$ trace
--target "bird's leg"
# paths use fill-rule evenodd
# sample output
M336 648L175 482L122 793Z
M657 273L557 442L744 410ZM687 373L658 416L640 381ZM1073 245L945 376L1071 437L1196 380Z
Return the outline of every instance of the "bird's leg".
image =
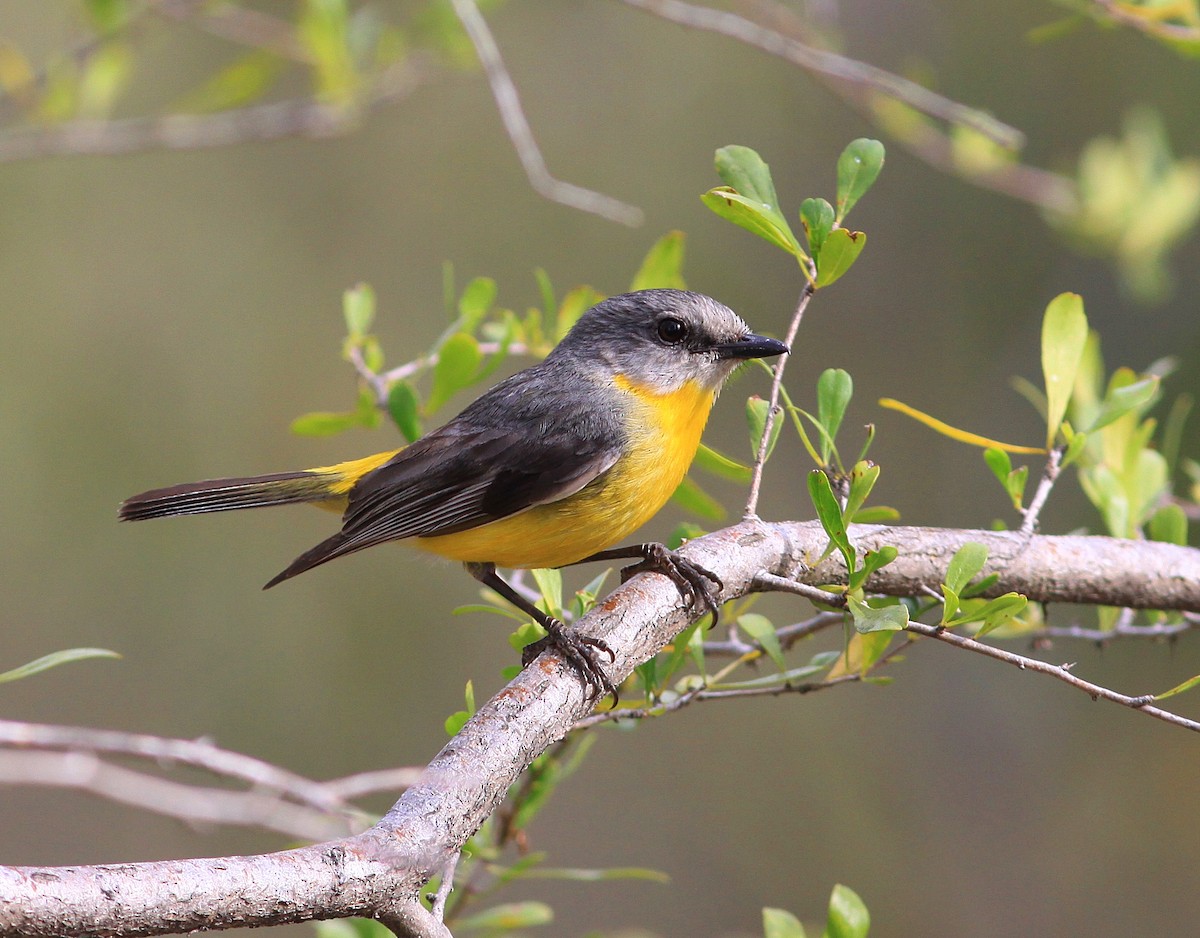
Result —
M583 635L569 628L561 621L544 613L522 596L498 575L493 563L467 563L466 567L469 573L484 585L496 592L521 611L529 615L547 631L546 637L527 646L522 652L522 665L526 666L547 649L555 649L568 664L578 672L591 696L599 698L612 693L615 705L618 695L614 685L597 660L597 651L606 654L611 662L615 660L615 654L604 640Z
M640 558L639 562L623 568L621 572L621 583L625 582L634 575L643 572L657 572L666 576L674 582L682 598L694 608L702 608L713 616L711 626L716 626L719 615L719 602L710 583L714 585L718 593L723 587L723 583L717 574L671 550L661 543L644 543L600 551L583 559L579 563L617 559Z

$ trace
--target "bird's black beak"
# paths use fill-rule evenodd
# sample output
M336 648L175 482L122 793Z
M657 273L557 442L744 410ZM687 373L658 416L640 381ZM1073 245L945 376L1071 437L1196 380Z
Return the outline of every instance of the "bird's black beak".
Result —
M781 341L751 333L735 342L716 345L710 349L719 359L741 359L764 358L790 352L789 347Z

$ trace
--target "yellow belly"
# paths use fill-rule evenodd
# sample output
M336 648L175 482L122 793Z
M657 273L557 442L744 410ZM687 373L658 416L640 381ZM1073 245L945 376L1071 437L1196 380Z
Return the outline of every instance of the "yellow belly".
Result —
M669 395L660 395L619 378L616 385L626 397L632 430L628 451L606 472L574 495L474 529L448 535L411 539L413 546L462 562L490 562L506 568L555 567L573 563L619 542L655 515L678 487L694 457L715 396L711 391L693 383Z

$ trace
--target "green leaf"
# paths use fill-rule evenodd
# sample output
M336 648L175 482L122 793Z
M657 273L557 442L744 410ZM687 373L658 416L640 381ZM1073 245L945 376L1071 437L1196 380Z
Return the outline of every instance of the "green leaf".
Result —
M718 215L738 225L798 258L805 256L789 227L783 221L782 228L767 205L742 195L729 187L716 187L701 195L702 202Z
M488 313L494 304L497 296L497 285L494 279L486 277L478 277L471 280L464 289L458 304L459 318L459 329L466 333L473 333L475 329Z
M879 466L864 460L854 466L850 474L850 488L843 516L851 519L855 518L876 483L881 471Z
M631 291L656 288L687 289L682 273L685 250L685 234L675 229L662 237L650 248L631 284Z
M755 395L750 397L747 401L747 418L749 426L752 458L756 458L762 441L769 407L768 401ZM783 427L783 420L776 419L773 423L771 433L766 452L766 459L769 459L777 442Z
M547 569L535 568L530 571L546 604L548 614L561 620L563 607L562 576L560 569Z
M1023 595L1013 592L1009 592L986 603L982 608L972 611L972 616L983 623L976 633L976 638L980 638L1003 625L1021 613L1028 604L1028 599Z
M752 476L752 468L736 461L701 443L697 451L693 464L693 468L698 468L713 474L741 484L747 484Z
M1012 470L1011 458L1006 451L992 447L985 449L983 454L985 462L1002 485L1007 485L1007 479Z
M801 223L805 231L809 247L809 252L813 259L819 261L819 254L824 243L833 227L835 219L834 208L823 198L810 198L803 201L800 208Z
M675 502L680 505L686 510L706 520L719 521L725 518L726 510L722 504L706 492L693 480L689 477L685 476L670 498Z
M0 684L23 679L63 664L79 661L100 658L121 658L119 653L106 649L82 647L57 651L0 674Z
M1187 533L1188 521L1186 513L1180 505L1173 503L1162 506L1152 515L1148 524L1148 534L1151 540L1183 546L1187 546Z
M362 425L359 412L312 412L295 418L290 425L290 431L296 435L305 436L331 436Z
M838 884L833 889L830 901L826 927L822 938L866 938L870 925L870 918L868 910L860 897L848 887Z
M942 583L941 589L943 594L943 608L940 625L947 626L958 612L961 605L961 599L957 591Z
M1094 432L1112 423L1126 414L1141 408L1155 399L1159 392L1160 380L1157 376L1151 376L1130 384L1111 387L1102 402L1099 410L1091 423L1081 428L1080 432L1089 433Z
M873 506L857 510L850 519L852 523L867 524L896 522L900 519L900 514L897 509L887 506Z
M529 871L523 878L530 879L548 879L581 882L601 882L617 880L638 880L662 883L670 883L670 876L662 871L647 868L633 867L612 867L600 869L562 868L542 868Z
M859 199L867 192L877 179L883 166L885 155L884 147L879 141L867 138L858 138L850 143L843 151L837 162L837 211L836 222L840 224Z
M1156 695L1154 699L1159 700L1165 699L1187 691L1200 684L1200 675L1197 675L1167 691Z
M561 340L571 329L586 310L605 298L591 287L581 286L573 289L566 294L558 311L555 320L555 341Z
M862 572L865 578L893 562L898 555L898 548L887 544L878 550L868 550L864 555L863 559Z
M975 542L967 542L957 551L948 565L945 577L944 584L956 593L961 593L966 585L977 575L981 572L988 556L988 549L985 545Z
M482 359L482 355L476 338L464 332L455 332L441 346L438 359L434 367L431 391L425 405L425 413L432 413L445 404L453 394L471 384Z
M842 554L849 572L853 573L855 569L855 553L847 534L840 505L833 493L829 478L822 470L814 469L809 472L808 485L810 496L822 525L833 544Z
M1042 362L1047 402L1047 426L1046 449L1052 447L1067 409L1088 336L1088 327L1081 296L1073 293L1063 293L1053 299L1047 307L1044 316L1042 334Z
M853 393L853 382L849 373L842 369L829 368L822 372L817 382L817 415L828 436L822 436L821 447L822 462L827 462L835 439Z
M270 89L283 70L284 60L275 53L261 49L257 49L211 75L199 87L183 96L176 104L175 110L194 113L213 113L243 107L262 97Z
M738 617L737 621L739 626L758 643L781 671L785 671L787 667L783 652L773 624L769 619L762 615L754 613L747 613Z
M885 408L901 412L934 430L952 439L971 445L1000 449L1011 453L1034 454L1044 453L1046 449L1005 443L953 427L926 413L897 400L889 398L881 398L878 403Z
M817 263L817 287L827 287L846 273L854 263L865 246L867 239L865 232L837 228L831 232L823 244L822 251Z
M855 630L860 633L866 633L903 630L907 627L909 620L907 607L901 604L890 605L877 608L856 597L847 595L847 607L851 613Z
M420 403L418 394L414 386L408 380L399 380L392 384L388 393L387 407L391 419L408 442L415 442L422 434L422 426L420 418Z
M487 930L504 933L519 929L548 924L553 921L553 910L547 904L534 901L526 901L499 905L459 920L456 925L456 932L466 932L480 930Z
M782 909L765 907L762 912L764 938L806 938L804 929L800 921L791 913Z

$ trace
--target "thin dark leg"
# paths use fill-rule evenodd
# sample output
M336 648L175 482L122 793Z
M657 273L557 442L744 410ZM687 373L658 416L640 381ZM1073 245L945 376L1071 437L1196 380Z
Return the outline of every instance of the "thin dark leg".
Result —
M660 543L646 543L600 551L577 562L584 563L616 559L639 558L641 562L622 568L620 581L625 582L635 574L643 572L657 572L666 576L674 582L682 598L694 607L704 607L712 616L712 627L717 624L719 613L718 599L709 583L713 584L718 592L723 588L723 583L715 573L683 557L675 551L670 550Z
M610 662L615 660L615 654L603 640L582 635L576 631L569 630L563 622L542 612L524 598L496 573L495 565L490 563L468 563L466 567L469 573L484 585L496 592L521 611L529 615L546 630L548 636L524 648L521 665L527 666L543 651L553 647L569 665L578 671L587 689L596 697L612 694L615 704L618 696L615 686L597 661L597 651L608 655Z

